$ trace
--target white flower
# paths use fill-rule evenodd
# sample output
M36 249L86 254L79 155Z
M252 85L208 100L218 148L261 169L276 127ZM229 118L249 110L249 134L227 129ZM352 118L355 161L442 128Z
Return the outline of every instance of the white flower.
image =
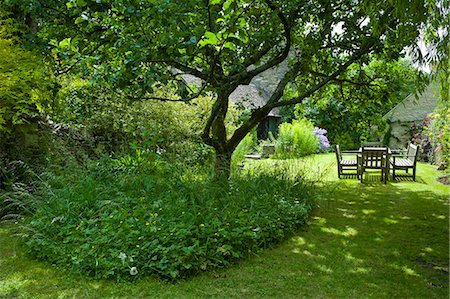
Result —
M121 261L124 262L127 257L127 255L126 254L121 252L119 255L119 259L123 260Z
M132 267L130 270L130 275L137 275L138 271L136 267Z
M156 151L156 152L159 156L160 155L166 152L166 150L162 148L161 149L158 145Z

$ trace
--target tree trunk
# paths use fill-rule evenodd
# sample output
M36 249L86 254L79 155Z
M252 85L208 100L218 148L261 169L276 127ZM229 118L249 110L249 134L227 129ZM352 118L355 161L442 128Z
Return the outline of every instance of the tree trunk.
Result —
M221 153L216 150L216 154L215 169L214 179L217 181L222 180L228 180L230 176L231 172L231 158L232 154L231 152Z

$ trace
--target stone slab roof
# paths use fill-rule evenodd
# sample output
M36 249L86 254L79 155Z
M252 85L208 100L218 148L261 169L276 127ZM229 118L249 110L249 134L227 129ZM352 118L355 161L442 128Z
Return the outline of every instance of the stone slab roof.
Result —
M413 94L408 95L403 101L398 104L386 114L382 117L386 120L388 120L391 122L412 122L421 120L435 109L437 105L437 101L439 97L439 86L438 82L432 82L424 91L418 98Z

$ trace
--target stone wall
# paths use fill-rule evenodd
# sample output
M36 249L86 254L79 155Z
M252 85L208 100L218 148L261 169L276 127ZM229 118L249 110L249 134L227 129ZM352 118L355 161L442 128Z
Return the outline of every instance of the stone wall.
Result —
M397 122L390 123L390 128L389 135L387 139L387 144L390 148L395 149L403 149L407 148L407 146L411 141L411 137L409 131L410 125L411 127L412 122L401 122L397 121Z

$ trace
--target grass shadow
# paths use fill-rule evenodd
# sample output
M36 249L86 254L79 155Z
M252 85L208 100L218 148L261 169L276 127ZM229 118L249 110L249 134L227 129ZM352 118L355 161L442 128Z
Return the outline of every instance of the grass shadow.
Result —
M334 297L349 297L348 293L337 293L341 284L359 296L376 297L386 298L391 297L448 298L449 282L449 257L448 198L443 194L439 194L429 191L416 191L406 190L397 184L380 184L377 176L373 176L376 183L361 184L331 183L323 187L328 190L320 201L322 207L314 211L310 225L307 230L291 241L291 256L296 255L307 267L314 276L326 276L335 290Z
M271 249L265 250L250 258L225 269L219 269L173 283L149 277L128 282L100 281L73 275L47 264L31 260L22 252L15 239L7 236L7 229L0 229L0 298L225 298L448 298L449 292L448 270L449 266L449 234L448 221L449 215L448 188L431 184L437 174L420 170L419 182L405 181L389 181L385 186L375 174L374 180L363 184L356 180L356 175L352 178L338 180L335 171L320 184L320 196L316 202L320 207L313 210L308 224L292 238ZM334 156L324 156L325 164L333 166Z

